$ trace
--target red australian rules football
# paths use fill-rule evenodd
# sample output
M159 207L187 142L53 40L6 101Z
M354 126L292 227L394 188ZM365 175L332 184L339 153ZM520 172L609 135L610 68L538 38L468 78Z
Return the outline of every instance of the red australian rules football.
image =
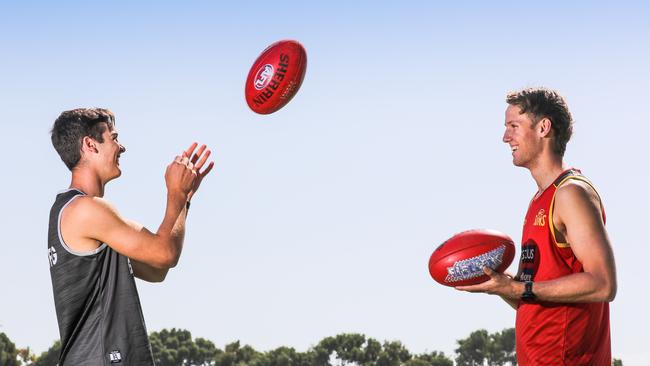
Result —
M502 273L512 262L515 252L515 247L511 238L506 234L493 230L476 229L458 233L439 246L432 254L429 261L429 272L433 279L443 285L452 287L478 284L490 279L483 271L483 267L488 267Z
M305 74L307 63L306 51L300 43L294 40L281 40L271 45L263 51L254 63L249 72L245 86L245 96L248 106L255 112L261 114L270 114L285 106L295 95L300 87Z

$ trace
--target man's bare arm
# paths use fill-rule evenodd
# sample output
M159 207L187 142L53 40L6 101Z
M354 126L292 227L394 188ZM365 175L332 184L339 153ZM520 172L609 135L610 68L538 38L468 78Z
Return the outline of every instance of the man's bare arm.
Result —
M614 299L616 292L616 276L613 252L604 225L599 198L594 190L583 182L571 182L560 187L556 193L554 223L559 232L570 245L576 257L583 265L583 272L572 274L548 281L536 281L533 288L537 300L541 301L571 303L608 302ZM486 269L491 279L479 285L458 287L459 290L495 294L512 301L517 300L523 292L524 285L505 275Z
M165 217L157 232L153 233L141 225L123 218L109 202L100 197L79 197L72 212L68 216L69 223L84 231L78 234L84 238L96 240L105 243L118 252L134 261L139 262L158 269L169 269L176 265L182 249L184 236L185 214L184 196L169 199Z
M97 197L81 197L71 203L62 220L62 230L67 231L72 240L87 249L101 242L105 243L121 254L131 259L134 274L139 278L154 282L162 281L170 268L174 267L178 262L183 246L188 200L200 186L200 180L208 174L214 165L212 161L202 173L201 170L211 152L203 145L191 159L189 158L198 145L194 143L167 167L165 178L168 194L165 214L162 223L154 234L138 223L122 218L114 207L104 199Z
M599 197L593 189L584 182L572 181L558 188L555 201L554 222L559 233L571 246L572 251L583 266L583 272L573 274L552 280L535 283L534 292L539 300L557 302L609 302L615 298L617 287L615 265L613 251L604 224Z

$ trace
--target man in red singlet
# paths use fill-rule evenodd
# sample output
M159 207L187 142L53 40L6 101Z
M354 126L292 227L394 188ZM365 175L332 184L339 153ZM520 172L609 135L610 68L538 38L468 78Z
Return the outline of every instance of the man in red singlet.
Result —
M576 169L572 168L563 161L564 151L572 133L572 118L565 101L556 91L540 88L530 88L509 94L506 99L507 106L503 141L511 147L514 165L526 168L530 171L538 189L531 201L524 222L519 270L516 278L485 269L491 280L478 285L458 287L459 290L499 295L516 310L516 351L519 366L564 365L611 366L609 303L614 299L617 287L614 257L605 226L605 213L600 197L591 183Z

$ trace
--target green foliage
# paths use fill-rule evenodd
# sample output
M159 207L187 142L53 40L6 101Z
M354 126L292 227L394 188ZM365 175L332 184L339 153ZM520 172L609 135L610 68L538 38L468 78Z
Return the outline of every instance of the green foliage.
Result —
M61 349L60 341L57 340L49 349L36 358L35 362L29 366L55 366L57 365Z
M406 366L453 366L453 361L445 356L444 353L435 351L427 354L423 354L415 356L404 364Z
M150 338L156 366L331 366L336 365L359 366L453 366L454 362L441 352L434 351L413 356L400 341L385 341L383 344L376 340L357 333L342 334L332 337L327 337L305 352L299 352L289 347L282 347L266 352L260 352L247 345L241 346L239 341L227 344L223 350L216 348L211 341L200 338L193 340L189 330L174 329L151 333ZM516 365L514 327L490 334L485 329L472 332L468 337L457 341L456 358L456 366L495 366ZM57 366L61 346L59 340L47 351L35 358L28 349L17 349L4 333L0 333L0 366ZM612 366L623 366L621 359L613 359Z
M452 366L453 362L442 353L434 352L413 357L405 347L398 341L385 342L382 344L378 341L360 334L342 334L332 337L326 337L315 346L305 352L298 352L294 349L289 347L282 347L266 352L259 352L247 345L243 346L237 341L226 345L223 350L217 349L213 352L213 359L198 359L193 364L179 356L188 352L173 352L174 348L178 350L190 339L189 332L174 329L170 331L166 330L151 335L152 346L157 364L163 366L171 365L173 361L178 365L248 366L332 366L331 360L337 365L380 366ZM161 343L168 345L161 348Z
M36 360L36 356L35 355L31 353L31 351L29 347L25 348L19 349L17 351L18 358L21 363L21 364L30 365Z
M376 366L398 366L411 359L411 355L407 349L398 341L394 341L390 342L384 342L383 349L380 353L376 361Z
M457 342L459 346L455 351L458 355L456 359L456 364L459 366L482 366L486 357L488 346L488 332L482 329L472 332L468 338L459 340Z
M14 343L13 343L5 333L0 333L0 365L5 366L20 366L18 359L18 353Z
M251 347L247 345L240 347L240 342L236 341L225 346L224 351L217 349L214 358L215 366L237 366L250 365L259 355L259 353Z
M252 366L311 366L312 356L309 351L305 353L300 353L289 347L281 347L263 354L258 353L258 357L249 364Z
M516 365L515 344L515 332L513 327L502 331L490 334L485 330L478 330L471 333L468 338L457 341L459 347L455 350L457 354L456 361L457 366L483 366L486 361L489 366L512 365Z
M320 365L329 365L329 359L333 356L344 363L355 363L361 366L366 366L375 365L378 359L385 351L377 340L370 338L366 339L364 335L354 333L340 334L334 337L325 337L317 346L313 348L315 364Z
M515 332L514 328L509 328L502 331L491 334L488 344L486 357L489 365L504 365L508 363L515 365L517 364L515 350Z
M215 345L211 342L200 338L195 341L192 341L191 333L186 330L178 330L174 328L170 330L165 329L160 332L154 332L150 334L150 340L156 365L161 366L208 366L213 364L215 356L217 352Z

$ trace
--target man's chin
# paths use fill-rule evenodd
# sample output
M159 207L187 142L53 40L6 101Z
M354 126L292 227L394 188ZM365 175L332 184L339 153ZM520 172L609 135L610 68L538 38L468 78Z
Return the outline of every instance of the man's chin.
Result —
M525 164L522 162L515 159L514 158L512 162L514 166L519 167L524 167Z
M514 161L513 160L513 164L514 166L528 169L529 167L529 166L528 162Z
M122 172L118 167L117 170L115 174L109 179L109 181L117 178L121 176L122 174Z

